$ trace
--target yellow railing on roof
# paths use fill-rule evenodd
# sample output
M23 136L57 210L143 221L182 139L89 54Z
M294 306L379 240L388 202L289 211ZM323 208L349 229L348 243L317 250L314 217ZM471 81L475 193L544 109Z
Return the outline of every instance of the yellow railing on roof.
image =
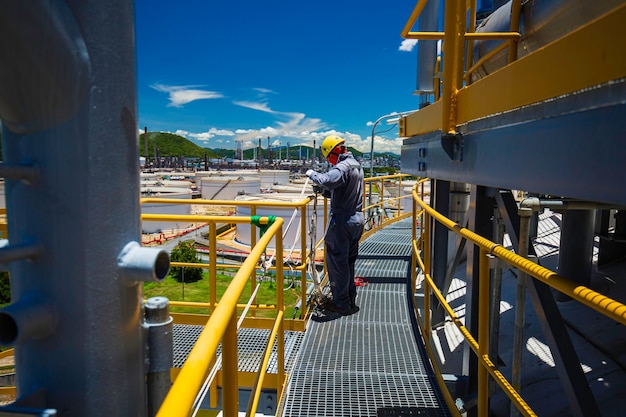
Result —
M418 238L414 229L413 236L413 286L415 290L417 282L417 267L422 271L424 301L423 312L418 321L422 330L426 348L448 405L451 410L457 408L441 376L431 344L431 315L430 296L433 294L462 334L466 342L477 356L479 365L478 376L478 415L484 416L488 415L488 375L493 378L523 416L537 416L534 412L494 364L494 358L490 358L488 353L489 339L489 306L490 256L495 256L513 267L546 284L576 301L589 307L618 323L626 326L626 305L584 286L580 285L509 250L463 227L437 212L424 201L423 185L426 180L422 180L413 190L413 219L416 224L421 224L421 233ZM455 233L478 247L480 252L478 269L480 282L478 298L478 341L469 331L458 317L430 275L431 237L430 226L431 218L442 224ZM421 186L422 196L418 190Z
M521 37L519 32L521 0L513 0L511 4L511 20L509 32L474 32L476 24L476 0L468 2L458 0L445 2L444 19L444 32L415 32L411 30L428 0L419 0L401 33L404 38L426 41L444 41L436 66L443 66L443 75L440 79L439 69L433 68L436 102L400 119L400 136L409 137L439 131L452 134L456 133L458 125L474 120L540 102L626 77L626 56L623 52L626 35L626 25L621 24L626 18L626 4L621 4L611 11L525 56L519 60L517 56L517 45ZM506 66L473 83L470 76L487 59L505 48L509 48L508 61ZM480 39L499 40L505 42L479 61L474 63L473 42ZM566 70L575 67L576 71Z

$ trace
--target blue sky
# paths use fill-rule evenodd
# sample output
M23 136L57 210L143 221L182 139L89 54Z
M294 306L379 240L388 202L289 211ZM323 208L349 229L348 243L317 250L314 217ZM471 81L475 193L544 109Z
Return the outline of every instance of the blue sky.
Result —
M139 128L180 134L204 147L235 149L238 140L245 150L257 145L259 137L266 148L268 136L272 145L319 145L327 134L338 134L344 137L350 146L369 153L372 124L379 116L418 108L419 100L415 95L416 59L415 42L404 40L400 34L415 5L415 0L372 1L342 0L291 1L287 0L135 0L136 22L137 77ZM401 153L397 127L380 123L376 129L375 150Z

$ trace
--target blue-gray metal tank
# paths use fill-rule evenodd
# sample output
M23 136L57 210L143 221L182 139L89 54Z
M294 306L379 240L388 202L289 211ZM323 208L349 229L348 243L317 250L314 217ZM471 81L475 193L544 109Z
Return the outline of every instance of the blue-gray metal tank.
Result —
M517 53L518 59L561 37L575 29L607 13L623 3L623 0L605 0L599 1L577 0L531 0L523 2L520 19L520 32L522 36L518 44ZM510 28L511 1L508 1L481 22L476 29L476 32L508 32ZM508 49L504 49L485 62L476 72L472 74L472 79L476 80L506 65L508 57ZM487 40L483 40L474 42L474 60L479 59L501 44L501 41Z
M146 268L160 276L169 268L169 258L160 253L144 265L143 250L130 243L140 241L140 222L133 2L123 0L31 2L9 0L2 3L0 21L3 30L0 42L0 113L3 123L3 140L9 243L0 258L10 267L13 304L0 314L0 320L5 327L1 335L3 343L15 344L18 400L24 405L57 409L60 416L146 416L142 290L138 278ZM27 175L19 174L21 168L26 168Z

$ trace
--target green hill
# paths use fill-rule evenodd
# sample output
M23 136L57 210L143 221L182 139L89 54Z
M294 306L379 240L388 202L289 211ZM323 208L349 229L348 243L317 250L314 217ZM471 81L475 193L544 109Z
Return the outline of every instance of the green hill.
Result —
M191 157L204 158L205 154L209 158L218 157L214 152L208 149L200 147L189 140L181 136L164 132L148 132L148 158L154 157L155 142L156 140L156 148L159 150L161 157ZM139 139L139 152L141 156L145 156L145 134L141 133Z

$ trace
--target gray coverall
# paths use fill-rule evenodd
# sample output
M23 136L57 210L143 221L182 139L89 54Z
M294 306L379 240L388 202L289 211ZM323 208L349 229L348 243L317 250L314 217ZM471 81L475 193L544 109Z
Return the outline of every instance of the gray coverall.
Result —
M330 193L330 218L325 240L326 261L334 304L341 309L347 309L356 301L356 286L354 282L355 272L355 264L358 254L358 244L364 229L364 217L362 212L364 179L363 171L360 165L349 151L338 156L338 163L326 173L312 173L309 179ZM324 193L326 197L328 193Z

